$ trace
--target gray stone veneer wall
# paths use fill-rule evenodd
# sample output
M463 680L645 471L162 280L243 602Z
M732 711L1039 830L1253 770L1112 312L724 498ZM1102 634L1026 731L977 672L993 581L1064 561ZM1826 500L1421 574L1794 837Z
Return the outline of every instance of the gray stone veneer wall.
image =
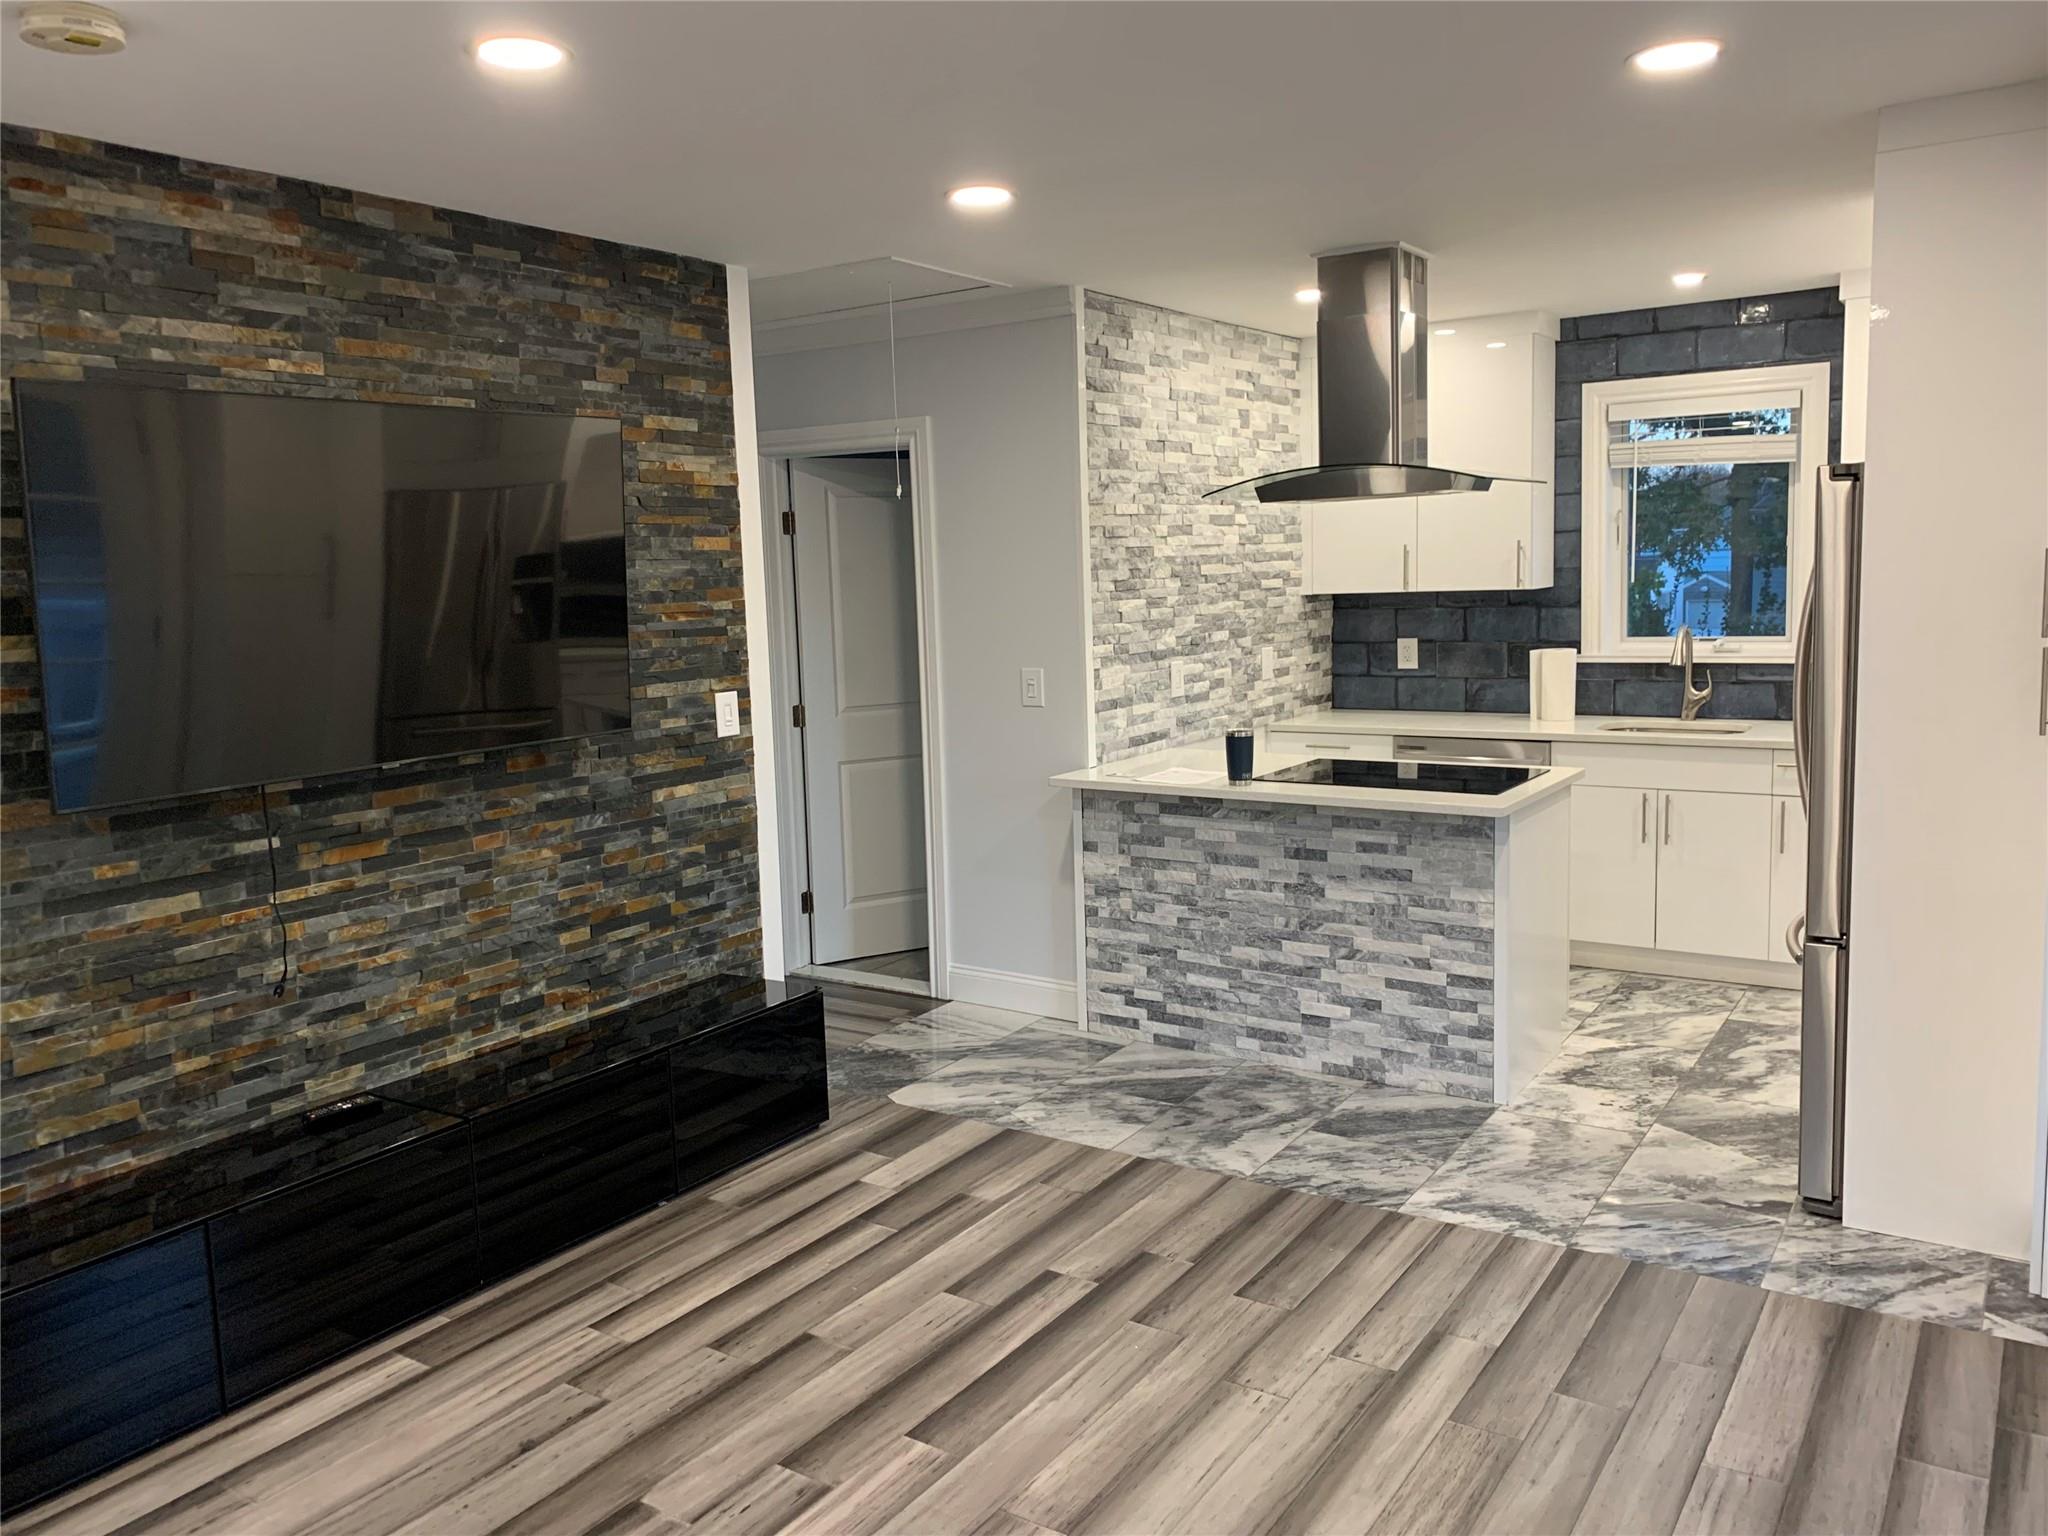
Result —
M5 521L0 526L1 949L6 1047L0 1071L5 1200L167 1154L226 1128L379 1082L712 970L758 966L759 922L750 736L715 737L712 690L747 689L724 269L715 264L272 176L11 126L4 130L5 341L11 375L602 415L623 422L634 725L611 736L285 786L272 794L295 976L282 1000L270 995L277 966L258 796L239 792L104 814L56 816L49 807L17 450L8 409L0 449Z
M1739 368L1798 361L1827 361L1831 379L1829 454L1839 452L1844 314L1835 289L1828 288L1564 319L1556 357L1555 584L1533 591L1375 594L1337 597L1332 620L1333 702L1339 708L1522 712L1528 708L1528 653L1532 647L1577 646L1580 639L1581 389L1587 381ZM1588 662L1578 670L1578 710L1594 714L1673 715L1679 711L1681 684L1668 665ZM1707 666L1715 687L1705 715L1736 718L1790 718L1791 667L1751 663ZM1418 637L1420 667L1398 670L1395 641Z
M1493 987L1495 823L1482 817L1340 814L1306 807L1085 793L1082 818L1087 1002L1091 1027L1129 1030L1158 1044L1255 1057L1359 1080L1491 1100L1493 1092Z
M1256 474L1299 465L1302 452L1301 341L1090 292L1084 302L1092 684L1099 761L1220 734L1228 726L1272 720L1325 704L1330 697L1329 602L1301 593L1301 524L1296 508L1204 502L1202 492ZM1173 662L1184 664L1184 692L1172 691Z

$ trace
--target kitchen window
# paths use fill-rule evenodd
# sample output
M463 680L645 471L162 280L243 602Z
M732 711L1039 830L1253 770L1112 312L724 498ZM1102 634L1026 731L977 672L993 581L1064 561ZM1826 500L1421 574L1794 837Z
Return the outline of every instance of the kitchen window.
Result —
M1680 626L1691 628L1703 657L1790 662L1809 566L1815 475L1825 461L1829 414L1829 370L1825 363L1591 383L1583 386L1581 654L1594 659L1667 661Z

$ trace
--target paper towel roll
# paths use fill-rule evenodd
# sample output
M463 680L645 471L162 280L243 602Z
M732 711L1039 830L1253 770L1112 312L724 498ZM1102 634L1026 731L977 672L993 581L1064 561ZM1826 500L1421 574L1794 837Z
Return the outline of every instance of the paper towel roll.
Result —
M1530 656L1531 706L1532 718L1545 724L1568 724L1576 718L1576 671L1578 656L1576 650L1559 648L1532 651Z

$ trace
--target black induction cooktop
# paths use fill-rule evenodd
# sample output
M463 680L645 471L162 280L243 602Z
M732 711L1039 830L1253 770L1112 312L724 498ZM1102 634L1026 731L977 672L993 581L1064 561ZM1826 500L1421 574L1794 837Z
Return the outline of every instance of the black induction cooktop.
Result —
M1498 795L1529 781L1547 771L1541 767L1435 762L1403 762L1321 758L1256 776L1258 781L1487 796Z

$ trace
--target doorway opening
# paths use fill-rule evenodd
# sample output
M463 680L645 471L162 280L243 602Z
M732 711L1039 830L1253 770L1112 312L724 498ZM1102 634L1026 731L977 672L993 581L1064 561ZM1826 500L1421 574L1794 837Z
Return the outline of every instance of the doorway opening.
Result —
M945 976L936 784L930 541L916 441L892 430L875 446L849 444L838 452L793 452L769 460L764 481L773 491L781 536L774 566L779 638L775 664L778 697L789 700L780 763L785 888L784 943L791 974L929 996L944 995L933 979Z

